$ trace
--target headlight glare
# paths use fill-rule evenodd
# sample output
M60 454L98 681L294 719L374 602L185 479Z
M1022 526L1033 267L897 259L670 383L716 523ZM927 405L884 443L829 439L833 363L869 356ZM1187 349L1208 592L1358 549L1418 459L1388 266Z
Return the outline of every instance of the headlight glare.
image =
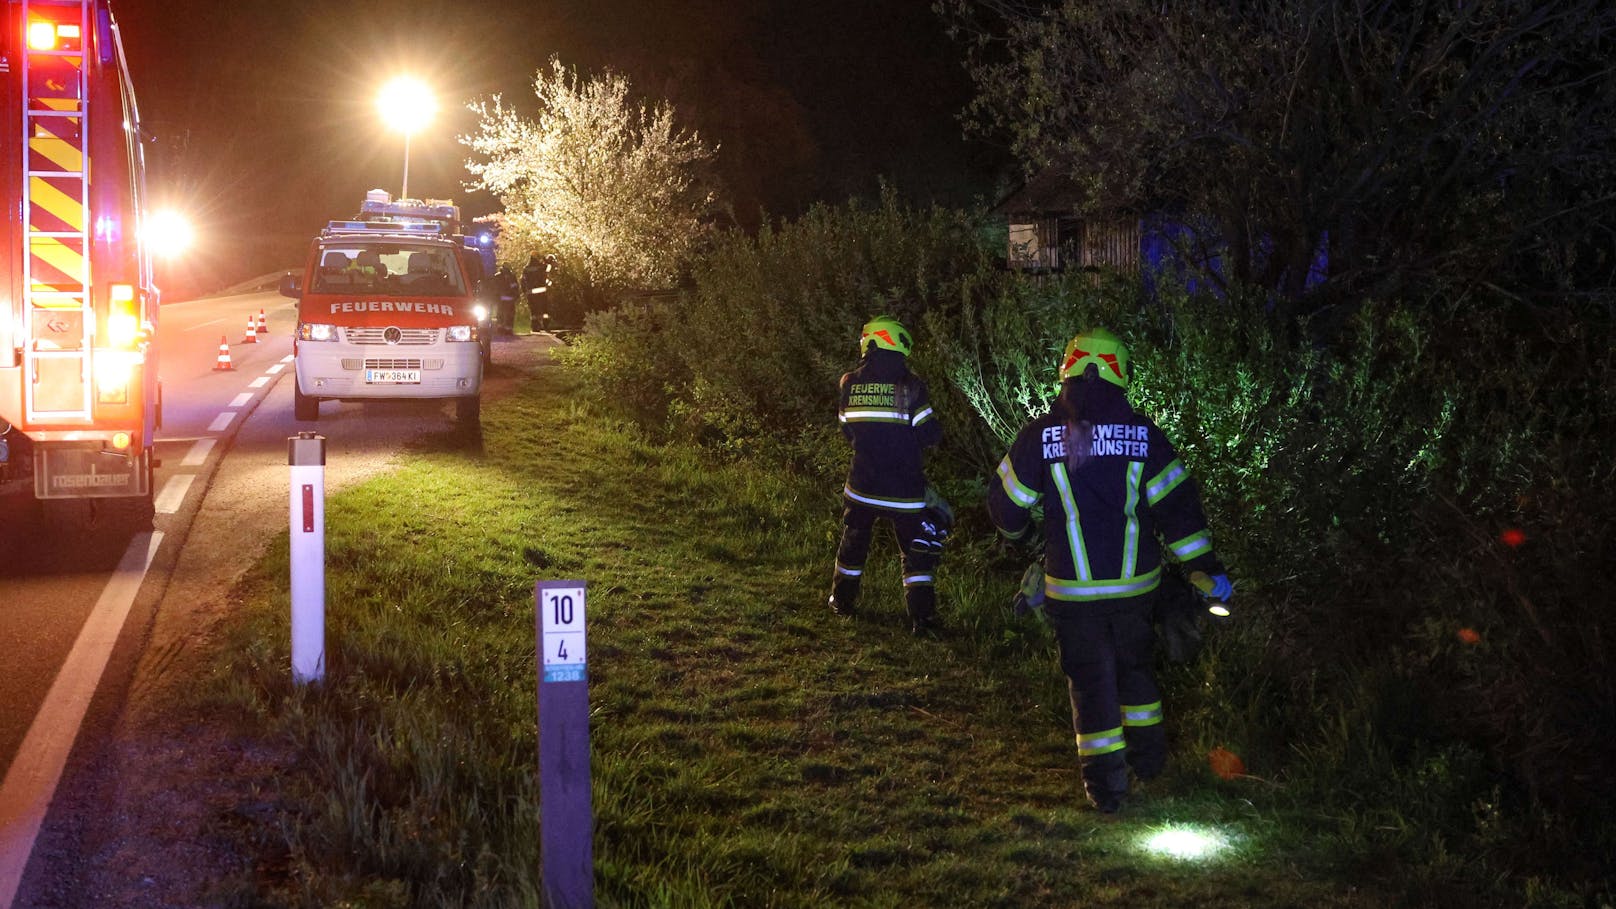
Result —
M330 324L299 322L298 334L299 340L320 342L337 340L337 327Z

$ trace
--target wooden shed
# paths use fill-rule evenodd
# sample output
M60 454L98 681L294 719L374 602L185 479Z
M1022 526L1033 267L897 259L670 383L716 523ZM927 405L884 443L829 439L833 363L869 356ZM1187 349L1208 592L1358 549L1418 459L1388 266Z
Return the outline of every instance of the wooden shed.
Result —
M1088 219L1077 215L1080 198L1070 179L1056 169L1045 169L994 207L994 212L1005 218L1008 230L1006 261L1011 268L1047 271L1121 269L1137 272L1141 263L1141 219L1130 215Z

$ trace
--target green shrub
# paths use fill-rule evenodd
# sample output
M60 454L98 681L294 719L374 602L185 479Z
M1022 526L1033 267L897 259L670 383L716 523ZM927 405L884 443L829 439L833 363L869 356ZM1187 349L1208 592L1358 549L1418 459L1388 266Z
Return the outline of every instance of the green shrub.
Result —
M904 210L889 193L876 204L821 208L753 236L728 235L693 269L693 287L678 301L596 317L568 360L585 368L585 381L648 420L733 453L777 457L829 477L846 461L832 415L836 377L853 364L856 326L877 311L890 311L920 330L913 366L929 380L946 436L931 471L961 512L956 571L1009 570L985 551L980 499L1014 431L1050 406L1061 348L1082 327L1105 324L1128 340L1136 368L1131 396L1173 439L1198 480L1220 550L1239 582L1239 620L1195 670L1167 673L1185 747L1237 741L1264 771L1362 821L1391 806L1437 850L1445 837L1504 852L1522 866L1566 864L1612 835L1602 817L1616 802L1616 666L1603 582L1616 532L1616 363L1608 314L1525 311L1515 303L1474 300L1365 301L1310 324L1281 324L1262 294L1194 295L1161 280L1148 292L1139 282L1090 274L1027 276L997 268L976 221L965 212ZM1046 639L1000 617L1011 578L957 580L955 613L987 652L1048 646ZM1507 527L1525 533L1518 548L1500 542Z

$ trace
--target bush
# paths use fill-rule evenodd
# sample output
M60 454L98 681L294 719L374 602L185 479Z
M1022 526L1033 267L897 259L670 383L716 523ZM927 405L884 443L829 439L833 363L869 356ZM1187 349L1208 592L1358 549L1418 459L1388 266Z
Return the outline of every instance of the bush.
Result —
M1616 801L1616 763L1606 743L1616 736L1616 651L1600 575L1616 525L1616 496L1607 480L1616 472L1616 364L1609 321L1570 313L1521 313L1508 303L1428 301L1419 306L1365 302L1321 339L1305 326L1276 325L1261 297L1193 297L1163 286L1149 300L1138 286L1048 282L1029 289L1006 288L959 307L946 351L947 373L977 411L986 435L1004 439L1027 417L1048 408L1059 345L1083 324L1108 324L1128 339L1136 368L1131 397L1172 437L1200 483L1219 549L1240 580L1242 629L1214 675L1174 694L1190 702L1240 704L1262 715L1235 717L1226 709L1206 709L1191 737L1235 736L1329 801L1380 800L1458 836L1482 837L1482 815L1410 796L1441 755L1486 755L1484 774L1472 759L1443 785L1497 811L1503 790L1518 837L1539 847L1533 859L1557 862L1586 851L1571 846L1558 856L1528 819L1539 811L1574 816L1573 830L1610 839L1602 817Z
M777 456L829 477L846 462L832 417L836 376L853 364L853 331L875 311L889 311L921 329L913 365L930 383L946 438L931 470L961 513L959 563L984 571L980 497L1015 430L1050 406L1061 348L1078 329L1104 324L1128 340L1136 368L1131 396L1173 439L1199 482L1219 549L1239 580L1241 624L1212 647L1198 671L1167 674L1184 743L1244 741L1249 761L1347 814L1372 803L1429 827L1430 849L1447 837L1501 853L1520 865L1566 866L1612 834L1602 818L1616 802L1616 666L1603 577L1616 533L1616 358L1609 316L1477 300L1365 301L1311 324L1280 323L1262 294L1192 295L1177 287L1082 274L1030 277L997 269L975 220L964 212L903 210L889 194L874 206L823 207L752 237L730 234L694 269L694 286L678 301L596 317L571 357L593 383L651 420L731 452ZM959 603L958 613L990 649L1021 633L992 621L999 604ZM998 587L974 577L956 580L960 597L993 596Z

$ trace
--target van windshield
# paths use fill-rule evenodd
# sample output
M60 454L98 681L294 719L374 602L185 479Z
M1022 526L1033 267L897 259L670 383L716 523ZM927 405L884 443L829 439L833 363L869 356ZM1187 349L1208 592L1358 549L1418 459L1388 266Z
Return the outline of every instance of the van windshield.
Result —
M326 244L320 248L317 272L312 283L312 293L458 297L466 295L466 284L454 251L445 247L413 246L391 243L357 242L349 244Z

